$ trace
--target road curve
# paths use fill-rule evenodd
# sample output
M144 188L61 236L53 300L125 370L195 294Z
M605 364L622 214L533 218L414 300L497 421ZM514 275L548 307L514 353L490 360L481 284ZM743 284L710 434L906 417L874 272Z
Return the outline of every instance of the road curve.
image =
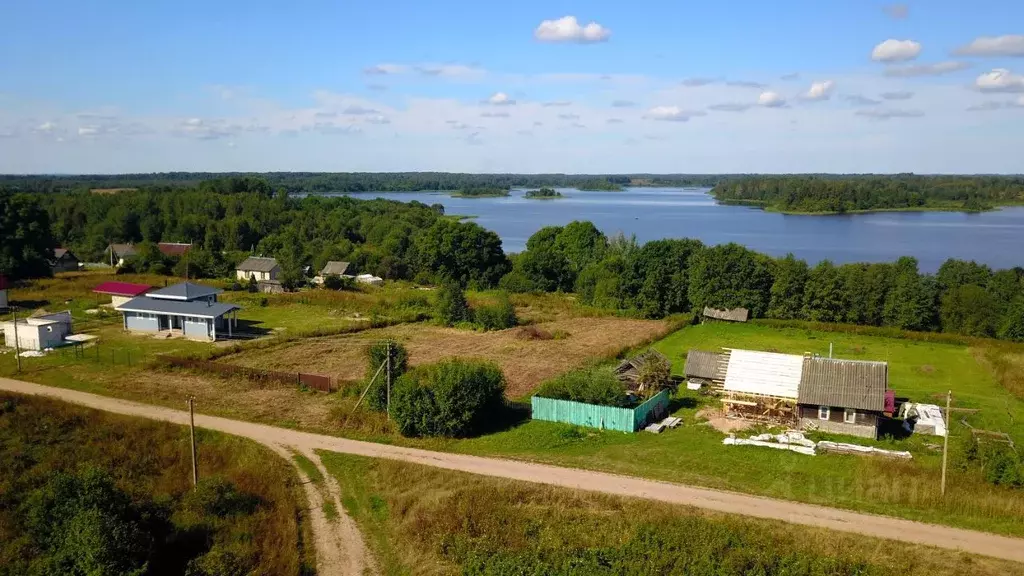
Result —
M302 452L318 449L375 458L384 458L458 471L615 495L641 498L747 516L775 520L960 551L1017 562L1024 562L1024 540L992 534L794 502L605 473L526 462L439 452L352 440L197 414L194 419L198 426L248 438L265 444L286 446ZM181 424L188 424L188 412L70 390L0 378L0 389L21 394L46 396L105 411Z

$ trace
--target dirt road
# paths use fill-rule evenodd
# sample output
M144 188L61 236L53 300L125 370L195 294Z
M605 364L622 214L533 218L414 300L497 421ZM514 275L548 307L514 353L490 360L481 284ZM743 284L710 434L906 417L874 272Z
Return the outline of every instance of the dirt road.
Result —
M202 427L249 438L265 444L284 446L307 454L313 450L325 450L376 458L386 458L464 472L624 496L642 498L759 518L770 519L967 552L1011 561L1024 562L1024 540L979 532L853 512L806 504L668 483L605 473L508 460L437 452L351 440L196 414L196 424ZM187 412L68 390L0 378L0 389L24 394L49 396L100 410L187 425Z

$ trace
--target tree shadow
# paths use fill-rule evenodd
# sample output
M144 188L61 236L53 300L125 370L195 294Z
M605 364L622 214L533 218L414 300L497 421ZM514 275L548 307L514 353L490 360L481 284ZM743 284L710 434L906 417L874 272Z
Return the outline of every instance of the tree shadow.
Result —
M272 330L264 326L262 321L246 320L239 319L236 326L232 328L232 339L255 339L270 334ZM218 332L218 337L222 335Z
M669 400L668 411L671 414L682 409L692 409L698 407L699 403L698 399L691 397L674 397Z
M514 429L530 421L532 413L532 408L530 402L512 401L507 401L503 409L493 418L489 419L485 422L474 436L480 436L503 432Z
M32 310L45 307L51 304L51 300L9 300L9 307L16 307L22 310Z

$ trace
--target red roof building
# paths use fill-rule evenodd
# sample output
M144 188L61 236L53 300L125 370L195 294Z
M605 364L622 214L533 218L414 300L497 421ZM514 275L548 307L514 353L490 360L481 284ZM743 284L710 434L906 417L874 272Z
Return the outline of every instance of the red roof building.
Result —
M113 281L101 283L93 289L94 293L110 295L114 307L125 303L133 298L140 296L152 289L149 285Z
M192 243L181 243L161 242L157 244L157 246L161 253L169 257L181 257L192 247Z

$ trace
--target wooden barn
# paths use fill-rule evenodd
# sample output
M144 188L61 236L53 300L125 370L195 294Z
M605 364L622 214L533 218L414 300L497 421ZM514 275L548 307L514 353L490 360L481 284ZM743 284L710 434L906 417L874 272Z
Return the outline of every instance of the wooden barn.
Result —
M702 323L709 321L734 322L747 322L749 318L749 310L745 308L721 309L709 307L704 307L702 314Z

